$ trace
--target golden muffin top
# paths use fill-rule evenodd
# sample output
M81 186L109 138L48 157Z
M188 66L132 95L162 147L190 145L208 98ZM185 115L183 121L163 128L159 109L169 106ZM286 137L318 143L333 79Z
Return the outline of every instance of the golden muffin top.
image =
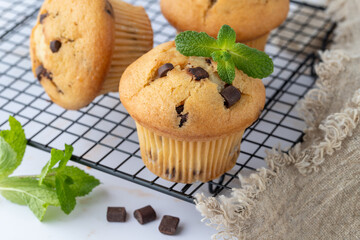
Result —
M149 128L160 135L166 136L181 140L204 140L220 138L224 135L242 131L249 126L258 118L265 103L265 89L261 80L249 77L240 70L235 69L235 79L232 85L228 85L221 80L217 72L217 63L208 58L198 57L187 57L181 54L176 50L174 42L168 42L158 46L140 58L128 67L122 76L119 89L121 102L135 120L143 126Z

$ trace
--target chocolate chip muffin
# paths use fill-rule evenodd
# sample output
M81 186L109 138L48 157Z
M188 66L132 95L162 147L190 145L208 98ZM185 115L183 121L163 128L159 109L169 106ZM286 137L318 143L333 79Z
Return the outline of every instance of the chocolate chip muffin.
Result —
M155 174L170 181L186 183L190 183L198 180L205 182L217 178L234 166L240 151L240 144L244 130L248 127L258 118L265 103L265 89L261 80L251 78L236 68L236 75L232 85L228 85L219 78L217 71L217 64L210 59L201 57L187 57L181 54L176 50L174 41L160 45L141 57L128 67L121 78L119 91L121 102L136 122L140 145L142 158L146 166Z
M153 44L153 37L151 25L145 10L141 7L136 7L118 0L84 0L80 1L72 0L54 1L46 0L40 10L37 22L32 32L30 42L30 50L33 72L53 102L67 109L78 109L87 105L97 96L104 93L118 91L119 80L126 67L139 57L152 48Z
M161 0L161 10L166 19L180 32L188 30L203 32L208 33L211 37L216 37L218 32L222 25L226 24L232 27L236 32L238 42L244 43L251 47L256 48L263 51L270 31L280 25L285 19L289 10L289 0L199 0L195 1L191 0Z

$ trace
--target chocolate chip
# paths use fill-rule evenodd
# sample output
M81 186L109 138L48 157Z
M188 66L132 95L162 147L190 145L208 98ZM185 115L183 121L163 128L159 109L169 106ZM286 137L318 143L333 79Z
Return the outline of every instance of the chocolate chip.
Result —
M209 78L209 76L208 72L204 70L204 69L200 67L195 67L197 68L190 68L188 69L189 73L190 73L196 78L194 79L198 81L205 78Z
M140 224L144 224L155 220L156 218L156 213L153 208L149 205L142 208L138 209L134 211L134 216Z
M179 115L180 119L179 127L182 127L187 120L188 118L188 114L190 113L185 113L187 114L183 114Z
M179 105L181 106L177 106L176 109L177 114L181 114L184 110L184 105Z
M62 43L60 41L56 40L52 41L50 43L50 48L53 53L54 53L58 52L61 47Z
M174 68L173 64L169 63L167 63L163 65L158 69L158 74L159 78L161 78L167 76L167 73L173 69L174 69Z
M44 65L41 65L37 67L35 71L36 76L39 81L40 81L42 77L44 74L45 71L46 73L46 69L42 66Z
M180 219L177 217L170 216L168 215L164 215L159 226L159 231L164 234L169 235L174 235L176 232Z
M212 64L211 59L207 58L205 60L208 65L211 65Z
M126 211L124 207L108 207L107 214L107 221L110 222L125 222L126 220L126 215L127 215Z
M166 169L165 174L166 176L167 174L168 178L170 178L170 179L175 177L176 171L175 167L173 167L170 174L169 169Z
M43 13L45 14L41 14L39 17L39 20L40 24L43 24L43 20L48 16L48 13Z
M232 85L229 85L222 90L220 94L221 94L225 101L224 104L227 108L229 108L235 104L236 102L240 100L241 96L241 92L236 88Z
M110 2L108 1L106 1L105 11L111 16L114 17L114 13L113 15L114 11L113 8Z
M41 81L42 77L45 77L49 79L50 80L54 79L53 78L52 73L46 70L43 66L44 65L41 65L37 67L35 71L36 76L39 81Z

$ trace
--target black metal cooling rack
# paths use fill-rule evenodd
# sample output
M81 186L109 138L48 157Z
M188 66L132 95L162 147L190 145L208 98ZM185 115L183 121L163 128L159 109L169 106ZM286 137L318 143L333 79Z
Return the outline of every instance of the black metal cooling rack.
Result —
M195 193L203 192L215 196L225 189L229 189L238 184L237 174L247 174L264 165L265 151L280 143L283 149L289 148L302 138L302 130L305 126L303 121L299 118L294 108L296 104L314 84L315 77L313 65L316 60L316 50L326 47L335 25L325 16L323 8L299 2L292 1L289 16L284 24L271 33L267 46L265 51L274 59L275 69L273 75L265 79L267 101L265 108L258 121L245 131L241 147L241 152L235 167L219 179L209 182L208 187L205 183L183 184L169 182L154 175L146 169L141 159L136 130L134 122L120 103L117 92L97 97L89 106L78 111L67 111L52 103L32 74L28 50L30 31L36 20L36 16L42 0L24 0L18 1L0 0L0 128L6 128L8 116L13 115L23 124L29 145L49 152L52 147L62 149L65 143L73 145L75 150L73 160L82 164L142 185L187 201L192 202ZM174 39L176 32L163 17L159 8L158 0L128 0L127 2L144 6L152 21L155 45Z

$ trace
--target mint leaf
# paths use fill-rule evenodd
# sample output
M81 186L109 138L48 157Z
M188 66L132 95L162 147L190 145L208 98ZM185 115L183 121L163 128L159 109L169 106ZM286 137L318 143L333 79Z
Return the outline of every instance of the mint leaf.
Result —
M20 164L24 155L26 146L26 140L25 135L20 123L14 117L9 117L10 130L0 131L0 194L10 201L22 205L27 205L39 220L42 220L49 205L60 206L63 211L68 214L73 210L76 204L76 197L85 195L91 192L93 188L100 184L99 180L87 174L83 171L75 167L70 167L66 166L72 155L73 147L69 145L65 145L65 151L52 149L51 154L51 158L42 170L40 176L18 177L8 177ZM54 168L57 163L58 167Z
M56 188L56 192L59 199L61 205L61 209L68 215L74 208L76 203L75 201L75 197L85 196L91 192L94 188L100 184L100 181L94 177L86 173L82 170L76 167L72 166L66 166L60 171L56 168L52 169L45 178L42 183L50 187Z
M217 51L212 54L212 58L217 62L217 70L220 77L223 81L229 84L233 84L232 83L235 78L235 65L230 54L226 51Z
M227 25L223 25L221 29L219 30L217 42L220 48L225 49L229 49L235 44L236 40L236 34L234 30L229 26ZM216 61L215 58L214 60Z
M63 169L72 156L73 148L72 146L68 145L65 144L65 150L63 151L55 149L52 149L51 152L51 157L50 161L46 164L42 170L40 175L39 184L42 184L44 179L48 173L50 169L51 169L59 162L60 162L59 165L58 171L59 170Z
M177 50L182 54L186 56L191 56L212 57L214 61L218 63L218 72L221 79L228 83L232 82L235 77L233 65L240 70L249 76L255 78L264 78L270 75L273 71L274 67L271 58L263 52L240 43L236 43L236 33L229 25L223 25L219 31L217 40L202 32L200 33L192 31L186 31L178 34L175 40ZM226 54L227 52L231 57L231 58Z
M270 57L265 53L256 49L252 48L240 43L236 43L233 47L228 50L231 55L236 67L241 70L246 74L251 77L256 78L264 78L268 76L272 73L274 68L273 63Z
M76 196L84 196L90 193L93 189L94 188L100 184L100 181L94 177L88 174L84 171L78 168L71 166L67 166L63 169L62 173L68 176L73 180L73 184L70 185L70 189L73 191Z
M40 186L39 185L37 180L32 178L24 178L12 177L10 178L6 178L0 181L0 193L7 199L15 203L23 205L27 205L39 220L43 220L43 218L49 205L58 206L60 205L56 194L55 190L52 189L44 185Z
M27 142L25 137L24 130L23 130L21 125L14 117L10 116L9 119L10 130L6 130L0 131L0 138L1 138L7 142L8 144L16 154L16 161L13 161L13 159L9 159L10 163L6 163L7 159L6 160L4 155L3 157L5 158L1 161L0 159L0 171L3 173L0 173L0 178L10 175L21 163L23 157L25 152Z
M100 184L100 181L94 177L88 174L84 171L76 167L72 166L66 166L61 172L61 174L63 174L71 178L73 182L69 187L77 198L79 196L84 196L90 193L94 188ZM44 180L44 184L45 184L51 187L55 187L55 175L56 169L53 169L49 174Z
M64 213L69 214L70 214L75 207L76 203L75 195L73 193L69 185L71 185L73 181L71 178L63 174L57 174L55 178L56 193L60 203L62 209Z
M8 176L16 169L17 161L17 155L16 153L11 147L4 139L3 137L0 137L0 179L1 179Z
M177 35L175 39L176 47L177 50L182 54L186 56L196 56L211 57L212 52L213 52L220 49L219 48L215 39L206 34L207 33L201 32L200 33L193 31L186 31Z

